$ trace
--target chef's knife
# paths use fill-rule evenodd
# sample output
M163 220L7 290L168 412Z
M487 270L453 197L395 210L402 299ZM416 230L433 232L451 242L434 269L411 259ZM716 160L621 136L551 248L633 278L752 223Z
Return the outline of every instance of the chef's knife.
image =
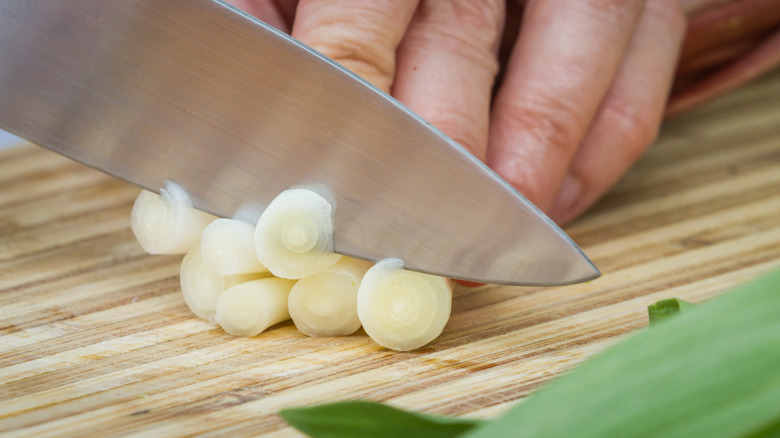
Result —
M568 236L502 179L451 140L395 100L304 45L221 2L212 0L0 0L0 127L71 158L155 192L170 179L187 189L196 207L226 218L247 211L258 212L281 191L293 187L314 187L329 194L335 202L335 243L337 252L372 260L395 256L405 261L407 268L460 279L508 284L551 285L577 282L595 278L599 272Z

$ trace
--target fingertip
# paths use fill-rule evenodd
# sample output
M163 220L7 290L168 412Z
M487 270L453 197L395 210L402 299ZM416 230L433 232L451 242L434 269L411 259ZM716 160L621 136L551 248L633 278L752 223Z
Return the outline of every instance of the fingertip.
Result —
M559 225L563 225L568 223L577 217L585 208L581 206L585 200L584 195L585 191L582 179L573 174L569 173L565 178L557 197L549 211L549 217Z
M565 157L552 158L545 150L544 142L538 140L529 130L514 126L506 126L498 123L494 119L491 129L487 158L487 165L519 192L529 201L544 212L548 212L565 174L569 159ZM512 131L502 133L501 131Z

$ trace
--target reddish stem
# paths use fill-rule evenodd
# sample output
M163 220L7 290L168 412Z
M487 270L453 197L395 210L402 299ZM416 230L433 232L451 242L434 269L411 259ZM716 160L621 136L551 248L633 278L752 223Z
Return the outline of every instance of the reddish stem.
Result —
M780 0L735 0L727 3L715 4L690 16L688 23L688 29L680 58L684 60L730 42L742 40L762 34L776 27L780 20Z
M776 31L753 50L725 67L697 82L676 92L672 95L668 104L665 116L670 117L676 115L715 97L739 87L747 82L780 65L780 31Z
M476 282L463 280L457 280L453 280L458 284L462 286L471 288L476 287L483 286L485 283Z
M761 40L754 38L734 42L730 42L724 45L712 48L707 51L697 55L692 56L687 59L681 60L676 73L677 77L687 76L698 73L720 66L741 56L757 46Z

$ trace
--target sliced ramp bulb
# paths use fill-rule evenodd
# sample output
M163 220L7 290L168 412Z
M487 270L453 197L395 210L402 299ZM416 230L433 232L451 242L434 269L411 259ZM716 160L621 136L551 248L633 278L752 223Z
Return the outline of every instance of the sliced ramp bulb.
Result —
M228 288L241 283L259 278L259 276L252 274L221 276L205 265L202 259L200 249L196 246L183 258L180 268L180 284L184 301L193 313L200 318L213 322L217 301L220 295Z
M239 284L224 291L220 296L217 302L215 320L227 333L237 336L251 337L256 335L273 325L290 319L287 303L290 291L296 281L272 277L268 277Z
M403 262L398 259L384 259L368 270L363 278L357 297L358 315L365 331L375 342L387 348L398 351L408 351L424 346L440 335L450 316L452 297L452 281L444 278L403 269Z
M140 245L148 254L184 254L199 244L203 229L212 221L217 218L213 215L203 212L194 208L190 199L185 190L180 186L172 182L166 182L166 189L161 189L159 195L144 189L136 199L131 212L131 228Z
M254 237L257 256L261 263L275 276L290 279L299 279L313 274L334 265L342 256L334 253L333 221L332 217L333 211L331 204L323 197L312 191L304 189L291 189L281 193L270 203L261 216L257 224Z
M373 263L348 257L342 257L335 265L317 273L300 279L292 289L289 297L288 306L289 313L299 332L313 337L336 336L343 336L351 334L358 330L361 324L357 314L357 293L363 276Z
M213 221L203 230L200 245L203 262L219 275L229 275L259 273L267 273L268 269L261 264L257 257L254 242L254 235L255 227L241 220L221 218Z

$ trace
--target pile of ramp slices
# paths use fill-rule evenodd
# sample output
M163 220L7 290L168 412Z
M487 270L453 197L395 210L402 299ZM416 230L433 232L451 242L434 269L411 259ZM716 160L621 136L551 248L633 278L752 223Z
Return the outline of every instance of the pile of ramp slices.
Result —
M196 316L220 326L229 334L248 337L256 336L272 326L291 319L300 333L314 337L346 336L354 333L362 327L371 339L383 347L399 351L415 350L439 337L450 316L453 284L450 279L406 270L400 259L387 259L373 263L334 253L333 206L324 196L307 189L292 189L282 192L265 208L256 224L237 219L219 218L194 208L185 189L169 181L159 194L144 190L138 196L131 212L131 227L140 245L148 254L184 254L180 271L180 283L184 301Z

